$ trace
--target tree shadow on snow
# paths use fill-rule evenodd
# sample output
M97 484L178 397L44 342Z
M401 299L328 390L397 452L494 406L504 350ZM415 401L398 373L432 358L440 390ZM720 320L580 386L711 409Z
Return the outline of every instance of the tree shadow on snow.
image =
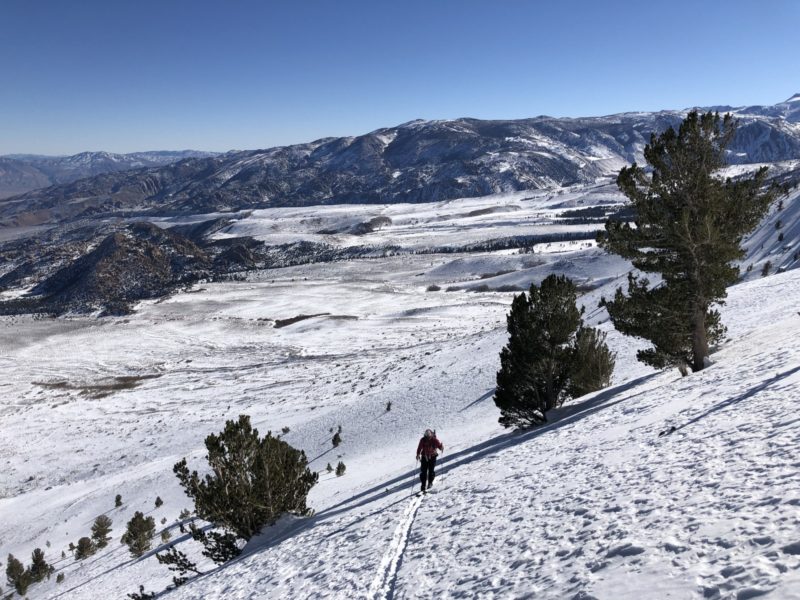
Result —
M646 390L630 395L624 393L659 374L652 373L599 392L592 399L551 411L550 416L555 420L532 429L508 432L445 456L439 466L438 472L441 476L458 467L478 461L576 422L590 415L650 391ZM300 519L270 537L268 528L263 533L263 542L248 547L236 558L191 579L190 584L226 569L255 554L269 548L274 547L310 528L332 519L341 514L375 502L404 490L409 492L389 504L382 504L369 513L358 516L325 537L333 537L365 520L407 500L415 491L419 481L417 467L354 495L308 518ZM462 411L494 394L492 389L470 404L466 405ZM149 551L141 560L170 545ZM190 537L186 534L171 542L176 544ZM97 576L99 577L130 563L117 566ZM168 589L155 594L156 599L172 590ZM57 596L68 594L81 586L77 586ZM800 369L797 368L782 375L787 376ZM751 395L759 391L754 388L747 393Z
M580 403L563 407L550 413L556 420L532 429L514 431L500 435L456 452L445 454L437 469L438 473L442 475L457 467L486 458L501 451L571 424L592 414L645 393L645 391L632 395L624 395L625 392L658 375L658 373L652 373L597 393L593 398ZM387 496L409 488L418 482L418 470L415 468L355 495L318 513L310 520L309 525L330 519L342 513L371 503ZM473 403L483 400L491 394L493 389Z
M685 423L675 428L671 433L676 432L686 427L694 424L712 414L748 399L754 396L765 389L782 380L787 378L800 371L800 366L798 366L777 374L771 378L767 379L738 395L723 401L715 405L694 417Z

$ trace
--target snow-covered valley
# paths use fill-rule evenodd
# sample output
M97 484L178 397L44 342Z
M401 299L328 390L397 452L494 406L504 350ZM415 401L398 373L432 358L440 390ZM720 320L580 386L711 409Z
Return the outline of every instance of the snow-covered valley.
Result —
M746 281L732 288L722 314L729 333L710 368L682 379L676 371L657 373L635 361L637 342L615 333L596 303L623 281L630 265L584 241L541 243L528 253L515 250L387 256L257 271L240 281L196 284L190 291L142 303L131 317L35 319L27 316L0 317L0 425L0 550L26 560L38 546L65 578L31 585L29 598L124 598L140 586L159 593L171 583L171 575L150 553L135 561L118 539L135 510L153 516L180 549L197 558L196 544L178 529L179 512L190 506L171 469L184 456L200 466L204 437L240 414L248 414L262 433L271 430L305 452L321 479L308 496L314 517L284 520L250 542L241 557L221 567L200 558L201 576L162 597L175 598L738 598L800 598L800 493L798 478L800 351L800 271L796 260L799 201L796 191L748 241ZM540 281L552 271L570 275L583 287L587 321L605 329L618 360L613 387L564 405L546 426L521 434L501 429L492 394L512 291L488 291ZM413 205L264 209L243 216L217 237L249 235L273 244L333 235L341 246L369 243L423 249L528 234L564 232L556 214L566 210L621 202L607 181L594 187ZM414 450L423 428L434 427L446 446L433 494L417 499ZM88 559L76 562L68 549L101 513L113 519L113 543ZM366 235L353 235L350 228L379 215L391 222ZM341 478L324 468L341 460L348 468ZM765 261L786 272L760 277ZM342 444L334 450L330 438L340 425ZM779 242L776 220L787 234Z

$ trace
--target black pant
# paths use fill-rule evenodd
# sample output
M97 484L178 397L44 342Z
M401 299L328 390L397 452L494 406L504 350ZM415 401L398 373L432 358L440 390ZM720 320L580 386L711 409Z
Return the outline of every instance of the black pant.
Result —
M426 490L426 481L427 483L427 488L431 486L434 480L435 474L434 470L437 456L429 457L421 456L421 463L420 477L422 490Z

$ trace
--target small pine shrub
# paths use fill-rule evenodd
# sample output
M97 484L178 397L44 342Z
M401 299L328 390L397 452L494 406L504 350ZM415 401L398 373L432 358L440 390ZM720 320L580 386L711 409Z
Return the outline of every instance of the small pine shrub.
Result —
M179 519L183 520L188 519L191 515L190 511L187 509L182 509L180 513L179 514Z
M346 468L345 464L341 461L338 462L336 469L336 476L339 477L343 476L346 470Z
M81 537L78 542L77 547L75 551L75 559L82 560L90 556L95 553L96 547L92 541L89 537Z
M391 401L388 401L386 405L386 412L387 412L391 411L392 403Z
M333 472L334 469L333 468L329 462L326 467L326 470L328 473Z
M38 582L50 577L50 576L55 569L46 561L44 553L41 549L37 548L32 553L32 563L29 569L32 582Z
M112 520L106 515L99 515L95 520L91 528L92 534L92 539L97 548L104 548L110 540L109 534L111 531Z
M775 229L778 230L782 228L782 222L780 219L776 221L775 225Z
M30 571L26 570L21 562L9 553L7 562L6 575L8 583L14 587L20 596L24 596L30 583Z
M170 541L171 537L171 535L168 529L164 529L161 533L161 539L162 543L166 543Z
M436 292L441 291L441 287L435 284L433 284L428 286L426 291L429 292Z
M144 586L140 584L139 588L139 592L137 594L136 592L127 594L128 598L132 600L154 600L156 596L155 592L151 592L149 593L144 590Z
M159 497L161 496L157 496L157 497L155 500L155 508L158 508L163 505L163 500Z
M332 439L332 443L334 448L338 447L342 441L339 432L335 433Z
M167 520L166 517L163 517L160 522L162 525L166 524Z
M62 550L61 557L63 559L67 558L66 557L66 555L65 551Z
M115 507L119 508L120 507L122 506L122 498L120 494L117 494L115 498Z
M284 426L281 431L284 435L289 433L290 432L290 428L288 426Z
M241 415L237 421L229 420L220 434L211 434L206 439L207 458L211 473L202 477L195 471L190 471L184 458L172 468L187 495L194 500L196 513L199 517L223 527L240 538L248 540L265 526L273 524L282 513L307 514L306 497L311 487L317 483L318 475L309 469L305 454L269 433L261 439L257 429L253 428L247 415Z
M767 261L763 266L761 273L761 276L764 277L768 276L770 272L772 265L771 261Z
M780 232L778 236L778 241L783 242L784 240L784 232Z
M155 533L155 520L151 517L145 517L143 513L137 511L132 519L128 522L126 531L122 539L123 543L128 546L132 556L137 557L141 557L146 551L150 549L152 540Z
M65 577L64 573L59 573L56 577L56 583L60 584L61 583L63 582Z

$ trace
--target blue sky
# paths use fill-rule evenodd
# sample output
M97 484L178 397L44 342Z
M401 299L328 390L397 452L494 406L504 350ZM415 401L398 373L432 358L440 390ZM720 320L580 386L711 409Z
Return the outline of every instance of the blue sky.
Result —
M70 154L85 150L133 151L188 148L218 151L269 147L340 135L354 135L417 118L520 118L540 115L581 116L719 104L773 104L800 91L800 1L708 2L535 1L297 0L293 2L178 0L83 0L79 1L0 0L0 153Z

